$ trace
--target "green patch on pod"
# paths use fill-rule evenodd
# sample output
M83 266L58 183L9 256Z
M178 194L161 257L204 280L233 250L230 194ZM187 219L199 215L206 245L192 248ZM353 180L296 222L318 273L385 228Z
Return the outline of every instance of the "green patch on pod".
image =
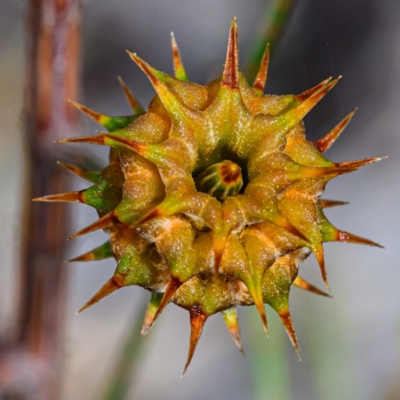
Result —
M111 162L111 164L103 170L101 176L94 185L85 190L82 195L84 203L95 208L101 217L102 216L110 212L116 208L121 201L122 197L122 185L124 181L124 176L121 170L119 163L115 162Z

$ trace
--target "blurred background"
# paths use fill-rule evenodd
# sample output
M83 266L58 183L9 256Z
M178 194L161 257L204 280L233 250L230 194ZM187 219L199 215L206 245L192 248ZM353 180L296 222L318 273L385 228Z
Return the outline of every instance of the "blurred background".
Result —
M247 307L239 310L245 358L237 351L219 315L209 319L188 372L181 378L189 340L189 319L186 311L170 304L150 332L141 343L130 375L127 399L225 399L318 400L322 399L383 400L400 399L400 318L399 217L400 91L400 3L388 0L304 0L295 4L272 54L266 93L300 93L330 76L344 75L339 84L306 118L308 140L317 140L357 106L359 111L327 156L335 162L385 155L388 159L330 182L323 198L347 201L351 204L327 211L328 217L337 227L381 243L385 249L333 243L325 244L327 270L333 298L319 297L293 288L291 294L291 310L302 354L300 363L283 328L271 309L267 309L271 336L266 338L255 310ZM204 84L222 73L231 16L238 17L241 64L246 64L267 22L272 2L267 0L199 0L195 2L147 0L86 0L82 7L81 62L82 80L78 101L100 112L123 115L130 113L116 77L121 75L143 105L155 95L148 81L126 54L125 49L135 52L158 69L172 73L170 31L175 32L189 79ZM61 375L62 400L102 398L127 337L140 329L137 316L143 313L150 294L139 288L124 288L80 315L75 313L113 273L115 261L65 264L67 300L62 345L65 357L62 370L53 372ZM2 229L0 245L0 335L6 344L16 324L19 243L21 231L24 155L23 109L26 77L27 1L0 0L0 225ZM104 243L105 233L97 232L67 244L66 260ZM98 218L93 210L80 205L69 205L74 217L68 236ZM323 288L316 260L312 256L299 268L303 277ZM54 158L66 162L78 146L51 144ZM107 150L82 145L96 162L106 164ZM82 117L82 126L75 136L92 134L99 127ZM73 179L74 191L86 187L79 179ZM20 375L29 376L30 370L21 363Z

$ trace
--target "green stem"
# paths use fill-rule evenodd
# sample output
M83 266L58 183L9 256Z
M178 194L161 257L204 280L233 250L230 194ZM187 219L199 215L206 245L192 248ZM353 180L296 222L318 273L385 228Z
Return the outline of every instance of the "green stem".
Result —
M267 44L270 43L270 52L273 53L275 49L282 32L290 18L293 9L296 3L296 0L274 0L273 4L267 9L264 27L261 34L256 38L250 50L250 55L245 70L245 74L249 82L252 82L256 75L264 52Z
M248 357L252 384L253 392L253 400L275 400L273 399L286 400L289 398L289 386L287 363L285 355L286 349L285 341L287 338L283 332L276 332L275 327L279 326L281 323L275 312L269 312L268 317L268 323L272 330L269 338L267 338L255 308L251 307L248 311L248 321L250 336L250 351L246 351L246 357Z
M127 398L128 391L132 384L133 379L135 379L141 356L145 349L144 342L148 345L149 337L144 337L140 332L140 328L145 315L146 306L142 304L138 306L142 310L133 319L133 323L129 329L128 334L116 363L114 370L112 374L108 385L102 397L103 400L123 400Z

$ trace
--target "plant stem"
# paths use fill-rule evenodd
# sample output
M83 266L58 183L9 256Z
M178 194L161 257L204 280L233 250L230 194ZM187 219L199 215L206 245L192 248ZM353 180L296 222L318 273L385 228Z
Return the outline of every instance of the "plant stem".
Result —
M245 69L247 78L249 82L253 81L257 72L264 52L268 42L270 45L270 50L272 54L275 49L282 32L289 20L292 12L296 4L296 0L274 0L272 5L268 8L262 32L255 40L250 50L250 55Z
M78 85L80 29L80 0L31 0L28 7L27 30L27 77L25 99L25 170L23 198L22 238L19 269L16 275L19 282L17 322L13 342L8 344L8 356L4 357L0 370L8 379L0 379L5 387L6 398L55 400L60 397L63 353L62 342L65 314L67 272L64 254L66 231L69 219L67 207L59 204L52 206L31 203L31 199L45 194L62 192L67 189L67 176L54 162L54 140L67 136L77 131L78 120L75 112L65 100L77 97ZM20 374L21 368L27 369L30 373Z
M261 327L259 316L255 309L249 309L247 314L250 336L250 351L247 351L248 360L252 382L253 394L253 400L277 399L282 400L288 399L289 388L287 364L285 353L286 348L285 343L286 338L283 332L273 332L268 339ZM274 327L280 325L280 321L274 312L270 312L268 318L269 326Z
M129 327L128 335L122 347L121 351L110 379L109 384L104 393L103 400L122 400L126 399L127 393L132 384L132 379L135 379L138 366L138 359L143 352L145 347L145 339L147 346L149 337L144 337L140 332L140 327L145 315L145 303L139 305L140 312L137 313L130 328Z

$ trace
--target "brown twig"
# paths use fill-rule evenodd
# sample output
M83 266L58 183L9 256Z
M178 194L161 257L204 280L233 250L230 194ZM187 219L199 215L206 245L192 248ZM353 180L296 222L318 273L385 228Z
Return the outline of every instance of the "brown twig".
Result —
M63 350L61 345L64 325L67 269L63 259L69 210L63 205L46 206L38 203L31 204L30 199L44 194L61 192L67 188L67 176L55 163L54 140L68 136L77 131L78 118L66 99L77 97L79 61L80 13L80 0L30 0L27 24L27 78L25 110L25 120L26 166L25 171L22 239L19 270L16 275L19 280L19 310L13 342L7 344L7 354L3 351L3 359L0 365L0 384L5 390L6 398L54 400L60 396L61 372Z

